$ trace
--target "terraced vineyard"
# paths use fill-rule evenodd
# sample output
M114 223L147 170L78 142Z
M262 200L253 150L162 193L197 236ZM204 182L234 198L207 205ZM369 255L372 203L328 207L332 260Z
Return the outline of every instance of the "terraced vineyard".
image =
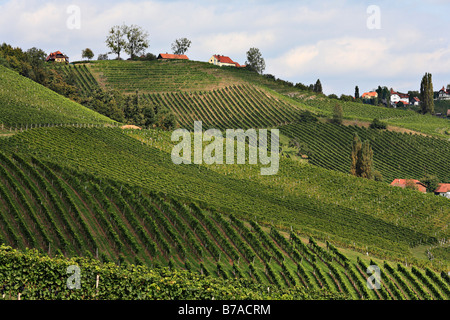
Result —
M113 123L112 120L72 101L26 78L7 68L0 66L0 124L10 127L19 127L58 124L100 124Z
M88 68L87 69L86 64L80 64L76 65L52 65L53 68L58 71L63 75L68 76L71 72L74 78L76 86L84 93L89 93L98 88L100 88L96 80L92 75Z
M119 128L58 128L33 129L1 141L2 150L19 153L26 157L30 156L94 175L99 179L112 179L119 182L204 203L223 212L233 213L240 218L254 218L269 223L273 221L287 228L293 226L300 231L364 250L369 246L369 251L404 256L410 255L409 246L431 243L446 237L449 216L447 199L413 192L323 169L314 166L301 164L287 159L280 164L280 172L275 176L260 176L258 166L221 166L214 168L192 165L175 165L170 160L170 154L156 149L125 135ZM329 188L335 190L330 195Z
M0 171L0 210L2 222L0 232L1 242L19 249L36 248L50 255L84 256L105 262L145 265L157 268L168 266L172 269L185 269L190 272L222 278L225 285L236 279L245 279L255 286L263 284L273 286L276 292L285 288L303 287L315 291L322 289L332 293L340 293L350 299L448 299L450 292L447 284L440 274L430 269L423 271L415 267L410 270L400 265L398 269L404 276L385 263L391 277L383 269L382 288L381 293L367 290L366 281L368 275L363 261L353 262L329 242L323 247L312 237L305 241L297 232L292 230L287 237L273 226L263 226L255 221L246 222L232 215L226 216L215 210L205 210L194 203L189 203L117 182L99 179L54 165L46 164L33 157L30 163L15 153L11 158L0 153L1 164ZM9 277L19 268L9 269L13 257L8 250L2 252L2 269L0 281L4 293L14 296L20 292L25 292L24 297L35 298L44 291L58 290L62 298L69 298L71 294L67 288L50 284L51 277L37 283L32 282L30 275L24 280L20 277ZM64 274L52 273L56 283L63 283ZM422 288L420 296L413 295L413 285ZM142 288L138 292L142 295L147 291ZM147 286L153 283L147 279Z
M362 141L369 140L374 151L374 161L375 169L381 172L386 182L391 182L394 178L421 179L426 173L436 175L443 182L450 182L450 143L446 140L381 130L363 128L356 126L341 126L328 123L310 122L309 123L295 124L280 127L281 133L293 138L302 144L302 149L310 152L309 163L325 168L348 173L350 169L350 163L351 145L354 133L358 134Z
M205 92L194 92L158 93L145 95L155 105L162 105L168 107L177 115L181 127L192 129L194 122L201 120L204 128L216 128L220 129L233 128L259 128L272 127L291 122L298 117L299 109L276 98L253 86L247 85L235 85L224 88Z
M335 104L342 105L344 117L348 119L371 121L375 118L385 121L389 125L401 127L434 136L448 139L450 136L446 132L450 132L450 120L428 115L422 115L413 111L396 109L351 102L347 102L321 97L317 97L310 94L296 94L293 99L300 102L312 111L321 114L331 117Z
M191 61L169 61L155 60L153 61L99 61L89 64L88 68L97 79L100 84L105 87L133 93L137 90L142 93L159 92L171 92L197 90L207 90L214 87L219 86L222 81L221 78L214 75L214 67L209 64Z

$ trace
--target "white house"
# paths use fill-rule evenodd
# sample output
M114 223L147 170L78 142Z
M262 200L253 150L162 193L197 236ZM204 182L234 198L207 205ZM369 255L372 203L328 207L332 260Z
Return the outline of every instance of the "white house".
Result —
M437 195L440 195L450 199L450 183L441 183L435 191L436 196Z
M436 99L441 100L450 100L450 90L445 90L447 89L443 86L441 90L438 93L438 98Z
M402 101L404 105L409 105L409 95L393 91L392 89L390 98L391 104L395 106L398 102Z

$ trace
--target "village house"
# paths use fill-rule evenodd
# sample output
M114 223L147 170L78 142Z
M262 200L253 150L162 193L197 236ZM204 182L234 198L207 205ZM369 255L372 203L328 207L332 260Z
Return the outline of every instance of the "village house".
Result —
M58 51L51 53L47 56L46 61L48 62L65 63L69 63L69 57Z
M390 97L391 105L395 107L400 101L401 103L402 101L403 105L408 105L410 104L409 99L409 95L398 92L396 92L391 89L391 95Z
M370 92L366 92L362 94L361 98L364 99L373 99L378 97L378 93L374 91Z
M221 66L241 67L245 67L245 65L240 65L239 63L235 62L230 58L228 56L218 55L214 55L209 59L209 63L214 65Z
M438 93L437 101L438 100L450 100L450 90L448 90L443 86L441 90Z
M438 187L434 192L437 195L443 196L450 199L450 183L440 183Z
M185 55L170 54L166 53L162 53L158 55L157 59L162 60L189 60L189 58Z

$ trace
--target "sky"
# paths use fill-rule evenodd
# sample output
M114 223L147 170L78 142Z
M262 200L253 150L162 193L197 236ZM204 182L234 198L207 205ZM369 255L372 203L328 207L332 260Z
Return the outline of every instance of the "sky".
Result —
M68 1L0 0L0 41L25 50L35 46L48 53L59 50L68 55L71 61L81 60L81 51L91 47L97 59L98 54L108 52L105 42L109 29L116 25L137 25L149 33L150 47L145 51L155 54L171 52L171 45L176 39L186 37L193 42L187 54L191 60L206 61L214 54L227 55L240 64L246 63L246 52L253 47L258 48L265 60L266 66L264 73L295 83L311 84L320 79L325 94L354 94L355 86L359 87L360 93L373 90L380 85L402 92L419 89L422 76L427 72L432 73L435 92L450 83L450 0L392 1L317 0L313 1L292 0L270 1L266 0L152 1L92 0Z

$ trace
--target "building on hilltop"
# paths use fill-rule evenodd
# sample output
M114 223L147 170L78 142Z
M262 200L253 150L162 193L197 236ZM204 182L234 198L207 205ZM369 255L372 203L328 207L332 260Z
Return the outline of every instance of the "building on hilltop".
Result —
M399 187L404 188L410 183L412 185L419 191L425 193L426 193L426 186L418 180L412 179L394 179L391 183L390 185Z
M376 98L378 97L378 93L374 91L370 91L372 92L366 92L362 94L361 98L364 99L371 99Z
M438 187L434 192L437 195L443 196L450 199L450 183L440 183Z
M51 53L47 56L46 61L48 62L65 63L69 63L69 57L58 51Z
M228 56L218 55L214 55L209 59L209 63L214 64L212 65L222 66L241 67L245 67L245 65L240 65L239 63L235 62L230 58Z
M410 103L409 99L409 95L404 93L396 92L391 89L391 95L390 97L391 105L395 107L399 102L402 102L404 106L405 105L409 105Z
M189 60L189 58L185 55L170 54L166 53L162 53L158 55L157 59L162 60Z

